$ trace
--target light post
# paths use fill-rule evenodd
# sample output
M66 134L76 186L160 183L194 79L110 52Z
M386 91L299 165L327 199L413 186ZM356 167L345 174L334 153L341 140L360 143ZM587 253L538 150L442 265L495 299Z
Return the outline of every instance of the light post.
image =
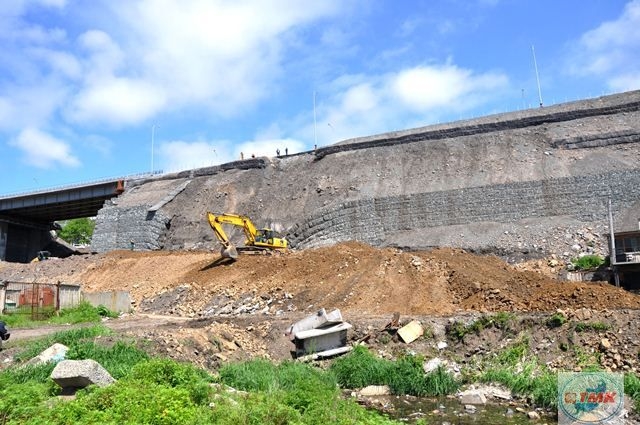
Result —
M154 144L155 128L156 126L154 125L156 124L152 125L151 134L151 174L153 174L154 170Z
M316 121L316 91L314 91L313 94L313 105L314 125L314 146L318 147L317 146L317 140Z

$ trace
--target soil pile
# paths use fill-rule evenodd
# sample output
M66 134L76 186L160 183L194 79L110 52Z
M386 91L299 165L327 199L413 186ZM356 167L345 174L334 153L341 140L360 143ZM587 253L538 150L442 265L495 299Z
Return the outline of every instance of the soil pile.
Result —
M225 262L216 254L205 252L150 252L116 251L104 254L51 260L32 264L0 263L0 280L81 283L85 291L125 290L130 292L137 308L142 311L192 316L207 316L253 312L276 314L280 311L312 312L322 307L329 309L338 308L345 312L374 315L398 312L404 315L446 315L464 311L552 311L559 308L585 308L596 309L640 308L640 297L606 283L579 283L558 281L538 272L529 270L521 271L494 256L479 256L457 249L443 248L430 251L404 252L394 249L381 249L358 243L352 242L334 246L269 256L245 255L235 262Z

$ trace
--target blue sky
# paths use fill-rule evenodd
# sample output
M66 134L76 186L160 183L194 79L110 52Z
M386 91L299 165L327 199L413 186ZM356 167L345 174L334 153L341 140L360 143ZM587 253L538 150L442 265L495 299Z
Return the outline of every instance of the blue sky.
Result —
M253 154L274 156L277 149L297 152L351 138L537 106L539 102L532 51L534 45L544 105L640 88L640 0L623 1L613 0L424 0L403 1L379 0L3 0L0 7L0 195L17 192L157 170L167 172L222 163Z

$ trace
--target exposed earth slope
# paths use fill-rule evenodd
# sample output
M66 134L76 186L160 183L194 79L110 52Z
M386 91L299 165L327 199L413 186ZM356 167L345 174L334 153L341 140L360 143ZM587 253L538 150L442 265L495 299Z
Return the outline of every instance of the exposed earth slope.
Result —
M390 248L380 249L359 243L351 242L328 247L291 252L275 256L244 255L234 263L222 262L218 255L206 252L149 252L115 251L110 253L46 261L34 264L1 263L0 280L81 283L86 291L119 290L130 291L138 311L203 317L245 313L276 314L289 311L312 312L322 307L366 315L399 313L417 315L447 315L464 311L553 311L558 308L591 308L595 309L640 308L640 297L608 284L562 282L534 271L522 271L507 264L495 256L477 256L458 249L443 248L430 251L406 252Z

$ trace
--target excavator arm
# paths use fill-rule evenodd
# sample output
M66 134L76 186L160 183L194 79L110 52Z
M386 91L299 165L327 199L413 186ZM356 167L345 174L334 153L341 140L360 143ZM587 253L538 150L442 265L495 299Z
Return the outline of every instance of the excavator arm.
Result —
M222 215L216 215L210 212L207 212L208 221L215 234L219 241L222 245L221 253L222 257L236 259L238 255L237 250L232 244L222 226L222 223L226 222L232 224L237 225L236 222L224 221L221 219Z

